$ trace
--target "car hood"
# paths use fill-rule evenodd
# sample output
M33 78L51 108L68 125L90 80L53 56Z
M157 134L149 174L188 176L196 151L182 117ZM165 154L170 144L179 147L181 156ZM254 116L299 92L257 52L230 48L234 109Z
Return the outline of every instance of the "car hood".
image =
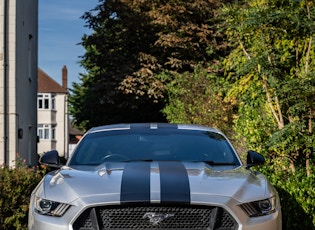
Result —
M72 168L64 166L60 170L47 174L42 182L42 191L45 198L62 202L69 203L88 197L99 197L104 195L114 197L113 202L171 202L175 201L180 202L197 202L199 196L221 196L230 198L240 202L247 202L266 198L274 192L272 186L269 185L266 179L262 174L254 172L242 166L212 166L202 162L127 162L125 163L108 163L97 166L77 166Z

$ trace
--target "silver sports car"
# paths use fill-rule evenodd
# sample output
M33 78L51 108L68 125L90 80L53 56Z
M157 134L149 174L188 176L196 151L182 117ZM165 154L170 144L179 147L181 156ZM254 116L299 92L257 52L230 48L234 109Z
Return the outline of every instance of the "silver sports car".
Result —
M217 129L194 125L156 124L146 124L123 124L103 126L89 130L81 140L65 165L60 165L57 150L48 152L41 157L41 163L58 169L47 174L32 193L29 212L29 229L48 230L162 229L255 230L281 230L281 214L280 201L276 190L261 173L251 170L251 166L262 164L265 158L253 151L248 151L246 164L243 163L227 138Z

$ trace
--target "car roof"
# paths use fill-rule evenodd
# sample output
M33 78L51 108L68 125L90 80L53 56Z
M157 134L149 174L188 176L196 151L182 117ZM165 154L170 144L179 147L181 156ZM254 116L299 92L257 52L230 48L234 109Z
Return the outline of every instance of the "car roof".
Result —
M90 133L106 131L121 130L144 129L171 129L188 130L205 131L209 131L222 134L222 132L215 128L200 125L190 124L181 124L161 123L122 123L120 124L116 124L100 126L92 128L86 133Z

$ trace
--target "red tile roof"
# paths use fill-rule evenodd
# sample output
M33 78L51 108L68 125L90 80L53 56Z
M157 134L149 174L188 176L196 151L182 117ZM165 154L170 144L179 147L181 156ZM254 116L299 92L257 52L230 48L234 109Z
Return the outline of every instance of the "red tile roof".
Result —
M42 70L39 67L38 69L38 93L67 93L67 89L64 88L49 76Z

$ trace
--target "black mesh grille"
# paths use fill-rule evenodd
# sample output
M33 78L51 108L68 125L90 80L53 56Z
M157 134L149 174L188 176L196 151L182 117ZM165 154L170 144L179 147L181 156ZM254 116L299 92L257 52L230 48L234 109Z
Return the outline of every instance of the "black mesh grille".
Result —
M235 230L239 227L237 223L227 211L220 207L187 205L175 206L155 205L145 206L105 206L90 208L84 211L73 224L73 230L93 230L97 229L104 230L131 229L197 229L226 230Z

